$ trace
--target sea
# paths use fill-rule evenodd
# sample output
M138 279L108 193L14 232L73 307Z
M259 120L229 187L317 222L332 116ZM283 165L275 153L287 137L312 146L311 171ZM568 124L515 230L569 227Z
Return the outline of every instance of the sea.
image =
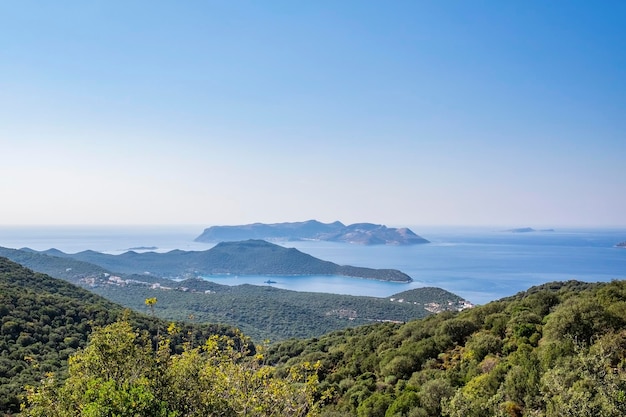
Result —
M340 264L374 268L388 268L401 270L413 278L412 283L398 283L336 276L256 276L224 275L203 277L208 280L227 285L251 284L256 285L269 285L288 290L385 297L410 289L422 287L439 287L454 293L475 304L482 304L515 294L532 286L554 281L577 280L591 282L626 279L626 248L615 247L617 243L626 241L626 228L569 228L521 233L505 231L498 228L410 226L412 230L432 243L409 246L367 246L315 241L272 242L282 246L295 248L318 258ZM26 247L37 250L55 248L68 253L74 253L88 249L118 255L128 250L165 252L176 249L194 251L209 250L215 244L194 242L195 238L202 233L205 226L0 226L0 246L17 249Z

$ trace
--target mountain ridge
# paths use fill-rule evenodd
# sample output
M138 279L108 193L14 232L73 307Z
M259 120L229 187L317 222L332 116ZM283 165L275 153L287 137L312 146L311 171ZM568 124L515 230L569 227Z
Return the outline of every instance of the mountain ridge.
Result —
M288 248L265 241L251 239L246 241L222 242L210 249L203 251L189 251L173 250L165 253L128 251L118 255L106 254L90 250L69 254L54 249L38 252L50 256L69 258L93 264L117 273L136 274L152 274L163 277L177 279L198 276L218 274L265 275L336 275L399 282L412 282L412 277L396 269L377 269L337 264L319 259L293 248Z

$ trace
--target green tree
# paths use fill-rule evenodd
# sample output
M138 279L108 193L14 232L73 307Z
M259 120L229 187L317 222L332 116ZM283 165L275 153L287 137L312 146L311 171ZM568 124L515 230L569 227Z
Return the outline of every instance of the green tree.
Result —
M290 368L286 378L276 378L274 368L263 364L262 352L253 356L246 347L225 336L211 336L203 347L191 348L188 344L181 354L170 354L169 340L162 340L156 352L147 334L135 332L127 321L121 321L95 331L87 347L70 358L69 377L59 386L50 375L39 387L28 389L27 402L24 406L24 416L31 417L158 417L242 416L259 417L264 416L300 417L317 415L313 397L316 393L318 365L307 363Z
M136 333L127 321L119 321L94 332L89 344L86 348L69 359L69 377L62 386L56 387L51 376L37 389L29 389L28 400L31 405L26 411L26 416L39 417L59 417L82 416L86 417L125 416L167 416L165 406L158 401L156 379L156 361L146 334Z
M546 405L546 417L576 417L589 416L616 417L626 415L626 362L624 358L626 346L626 334L610 334L603 337L589 349L583 348L571 359L545 373L542 379L542 391Z
M392 401L391 397L387 395L377 392L372 395L359 405L357 412L358 417L385 417L386 412L387 408L391 405Z

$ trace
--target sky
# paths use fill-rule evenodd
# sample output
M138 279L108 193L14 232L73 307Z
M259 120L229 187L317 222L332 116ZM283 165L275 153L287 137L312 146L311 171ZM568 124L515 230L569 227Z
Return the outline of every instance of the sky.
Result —
M626 2L620 1L326 1L63 1L0 0L0 225L216 225L309 220L377 223L391 225L505 225L515 227L626 226Z

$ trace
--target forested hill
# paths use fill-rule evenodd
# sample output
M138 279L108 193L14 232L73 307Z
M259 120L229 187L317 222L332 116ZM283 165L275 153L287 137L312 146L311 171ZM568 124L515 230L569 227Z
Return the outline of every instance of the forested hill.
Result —
M580 417L599 416L621 417L626 415L626 281L597 284L570 282L545 284L496 302L457 313L446 312L404 324L385 323L338 331L316 339L286 341L273 346L268 359L273 363L293 365L320 360L321 389L334 393L324 407L323 416L424 416L473 417L510 416Z
M19 395L23 393L23 386L36 384L47 372L63 374L67 367L68 356L78 349L85 346L89 335L94 327L113 323L124 314L128 314L131 322L137 328L146 330L156 336L158 330L165 333L169 323L136 313L125 313L122 307L88 291L64 281L34 272L0 256L0 415L17 412L19 408ZM212 333L236 336L237 332L232 327L213 325L192 325L180 323L179 326L198 340L205 340ZM173 341L178 350L182 344L182 338Z
M307 398L317 401L321 417L350 416L366 417L391 416L503 417L543 416L547 417L626 416L626 281L596 284L571 281L563 283L549 283L492 303L459 312L445 312L406 323L381 323L345 329L312 339L294 339L271 345L259 359L277 367L267 370L274 377L289 379L295 369L314 370L320 382L315 390L319 395ZM115 322L123 313L121 307L66 282L36 273L0 257L0 413L16 413L22 385L35 383L47 372L63 373L67 368L67 357L85 344L94 327ZM162 387L149 385L146 374L141 381L163 394L171 395L179 402L168 404L193 415L185 401L199 402L212 388L194 366L195 350L170 361L152 361L176 372ZM145 315L127 313L134 329L146 329L152 335L169 333L174 351L183 352L183 340L196 344L214 333L231 335L236 344L246 343L236 331L229 327L179 325L183 329L168 333L165 323ZM242 387L251 382L252 374L236 371L232 364L225 363L219 371L231 369ZM46 401L55 399L53 395L44 401L30 397L38 407L29 415L46 416ZM408 304L416 295L412 291L396 294L398 306ZM105 394L110 385L92 386L97 393ZM89 399L107 405L110 396ZM74 383L84 377L75 366ZM135 398L120 398L133 408ZM271 380L272 386L287 386L278 380ZM225 394L233 390L228 385L220 386ZM264 389L260 385L259 392L249 392L251 400ZM79 399L90 396L82 390ZM169 383L174 383L176 391L169 389ZM111 349L97 353L106 356ZM105 358L124 362L124 358ZM271 395L273 391L263 391L263 395ZM222 379L228 383L230 373ZM65 399L74 398L69 391ZM208 370L218 369L209 364Z
M226 274L283 275L337 275L390 281L407 282L413 281L410 276L394 269L376 269L351 266L342 266L328 261L324 261L293 248L287 248L260 240L248 240L237 242L223 242L206 251L189 251L175 250L165 253L150 252L140 253L131 251L118 255L113 255L90 251L85 251L70 255L54 249L41 252L56 257L65 257L97 265L110 271L129 274L143 274L148 273L167 278L195 277L199 275Z
M247 335L258 341L268 339L275 341L296 337L320 336L331 331L378 321L407 321L445 310L457 310L472 306L469 302L445 290L434 288L419 288L386 298L289 291L269 286L240 285L236 286L220 285L203 279L193 278L177 281L161 278L152 274L115 274L99 266L67 257L59 257L53 255L66 255L59 251L50 250L43 253L27 250L0 248L0 254L33 270L70 281L121 305L140 311L146 311L144 303L146 298L158 297L159 301L154 310L157 317L172 320L187 320L191 315L195 322L222 323L239 328ZM279 281L292 279L288 276L272 278ZM404 285L398 284L399 290Z

